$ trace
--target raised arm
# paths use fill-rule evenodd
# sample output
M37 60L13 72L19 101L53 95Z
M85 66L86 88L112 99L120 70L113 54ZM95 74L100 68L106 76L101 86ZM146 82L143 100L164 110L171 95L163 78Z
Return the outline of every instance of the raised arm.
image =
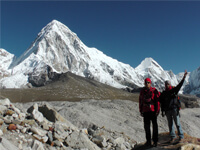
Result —
M187 70L186 69L183 77L180 83L174 88L172 90L173 93L178 94L178 93L182 86L188 73L187 74Z

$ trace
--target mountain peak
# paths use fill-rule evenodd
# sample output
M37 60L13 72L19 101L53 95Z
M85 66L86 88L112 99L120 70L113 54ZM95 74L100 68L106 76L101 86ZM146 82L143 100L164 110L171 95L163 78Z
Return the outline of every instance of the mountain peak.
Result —
M41 33L46 32L50 30L56 31L60 31L64 30L67 31L65 30L72 32L67 26L60 22L56 20L53 20L45 26L41 31Z
M57 20L53 20L49 23L56 24L63 24Z
M4 49L0 48L0 56L4 56L4 57L10 54L9 52Z
M149 57L147 58L145 58L142 63L152 65L150 66L154 65L160 67L160 66L153 58Z
M152 58L150 56L149 58L145 58L138 67L135 68L136 70L145 71L150 68L154 68L152 67L158 68L162 70L164 69Z

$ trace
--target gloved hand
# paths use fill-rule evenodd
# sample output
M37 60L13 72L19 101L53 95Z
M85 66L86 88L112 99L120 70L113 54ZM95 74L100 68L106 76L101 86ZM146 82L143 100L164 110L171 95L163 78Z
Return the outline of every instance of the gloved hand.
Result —
M144 115L141 111L140 115L143 117L144 117Z
M166 116L165 115L165 112L163 110L162 112L162 117Z

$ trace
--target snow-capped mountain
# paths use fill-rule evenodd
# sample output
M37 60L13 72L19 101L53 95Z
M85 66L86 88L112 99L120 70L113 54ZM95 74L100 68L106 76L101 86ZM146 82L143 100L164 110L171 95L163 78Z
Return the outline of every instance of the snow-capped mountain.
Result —
M42 29L35 40L31 45L16 61L14 55L10 54L6 51L1 49L0 54L1 60L1 70L4 70L4 75L0 75L5 78L0 79L0 87L13 88L17 88L24 87L33 79L42 78L42 81L49 80L49 74L53 72L56 73L64 73L69 71L77 75L96 80L103 83L119 88L132 87L132 88L143 87L144 85L144 80L146 77L150 77L152 81L153 86L157 87L161 91L163 88L165 80L170 80L173 85L177 85L181 77L182 79L183 74L179 74L177 77L172 71L166 71L152 58L146 58L135 69L129 65L118 61L106 55L102 52L95 48L89 48L79 39L77 35L73 32L66 26L59 21L53 20ZM195 85L191 87L199 87ZM190 82L193 82L192 78Z
M12 54L8 52L4 49L1 49L0 47L0 78L7 77L5 76L10 76L11 72L9 71L9 67L15 58L16 57Z
M61 23L55 20L54 20L43 28L36 39L27 51L20 57L16 61L12 63L11 68L13 71L14 76L22 75L24 79L20 78L23 87L25 82L27 83L29 74L34 73L36 77L41 72L45 72L49 65L54 72L63 73L69 71L78 75L94 79L103 83L117 87L122 88L128 86L137 87L141 85L141 76L135 72L134 68L129 65L120 62L112 58L107 56L100 51L95 48L90 48L83 44L76 34L71 31L68 27ZM8 78L3 81L2 84L7 87L11 87L7 83ZM14 87L17 88L18 85Z
M198 95L200 98L200 67L195 70L191 72L188 80L188 84L184 87L184 93L190 94L193 95Z
M158 88L160 90L162 90L164 86L164 82L167 80L170 80L173 86L177 84L177 79L175 74L171 71L165 71L156 61L151 58L144 58L146 59L142 61L140 65L135 68L135 70L137 73L142 75L144 80L147 77L151 78L152 82L152 86L154 86Z

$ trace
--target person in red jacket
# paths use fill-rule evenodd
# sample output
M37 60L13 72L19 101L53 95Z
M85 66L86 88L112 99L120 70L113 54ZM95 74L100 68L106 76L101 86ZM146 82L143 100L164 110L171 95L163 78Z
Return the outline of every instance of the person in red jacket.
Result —
M160 94L156 88L152 87L151 86L151 82L150 78L146 78L145 81L145 85L140 92L139 101L139 110L141 114L141 115L144 119L143 118L144 123L144 127L146 136L146 140L147 140L145 144L147 146L151 146L151 133L150 124L152 121L153 127L153 146L157 147L158 137L158 130L157 117L159 113L160 109L160 107L159 98Z

